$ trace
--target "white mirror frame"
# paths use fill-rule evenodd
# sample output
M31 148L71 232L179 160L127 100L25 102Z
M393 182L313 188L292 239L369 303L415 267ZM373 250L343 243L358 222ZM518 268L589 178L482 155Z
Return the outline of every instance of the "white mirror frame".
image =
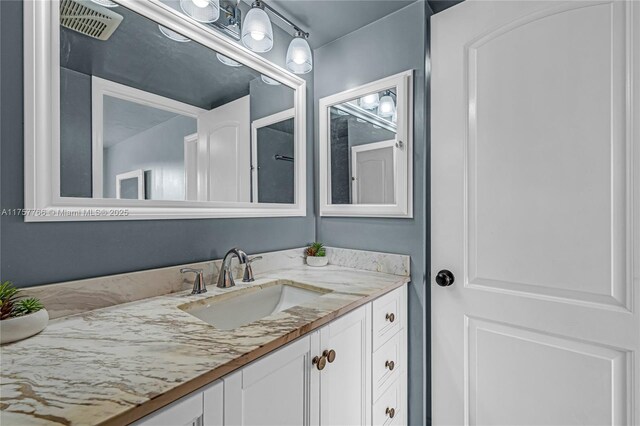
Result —
M25 211L25 221L70 221L223 218L306 216L306 82L294 74L254 53L211 28L198 23L156 0L114 0L119 4L170 29L181 33L190 39L278 81L294 90L295 130L295 204L236 202L136 200L60 197L60 125L59 0L24 0L24 85ZM126 209L127 215L120 214Z
M413 218L413 71L409 70L398 74L320 99L319 104L319 196L320 216L367 217ZM395 87L397 90L396 106L397 110L396 150L395 189L395 204L333 204L329 202L331 196L330 127L329 110L332 106L358 98L373 92L380 92Z

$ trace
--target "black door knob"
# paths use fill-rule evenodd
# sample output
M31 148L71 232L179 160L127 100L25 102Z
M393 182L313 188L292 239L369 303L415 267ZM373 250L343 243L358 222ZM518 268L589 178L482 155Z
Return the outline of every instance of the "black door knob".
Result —
M449 286L453 284L455 280L455 278L452 272L448 270L442 270L437 273L437 274L435 278L437 284L440 286L444 287Z

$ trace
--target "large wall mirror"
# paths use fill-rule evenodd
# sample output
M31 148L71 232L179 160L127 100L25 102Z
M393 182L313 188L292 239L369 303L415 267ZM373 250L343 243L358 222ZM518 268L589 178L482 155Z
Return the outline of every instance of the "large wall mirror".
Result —
M25 69L26 169L25 207L36 209L42 214L26 216L31 220L65 220L285 216L305 215L305 81L253 53L213 29L198 23L175 10L170 1L117 0L116 7L106 7L88 0L25 1ZM111 209L127 214L109 215Z
M324 98L320 100L320 215L327 216L412 217L412 72L408 71L350 90Z

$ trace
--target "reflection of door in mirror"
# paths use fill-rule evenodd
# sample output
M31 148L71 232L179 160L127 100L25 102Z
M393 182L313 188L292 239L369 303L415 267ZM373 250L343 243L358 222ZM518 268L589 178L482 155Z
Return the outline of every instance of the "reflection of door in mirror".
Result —
M294 119L294 109L289 109L257 120L252 123L252 163L253 168L252 197L253 202L266 203L294 203L295 176Z
M396 163L395 150L396 128L392 118L379 115L379 102L369 104L361 100L342 103L330 108L330 126L331 200L333 204L393 204L395 200L395 177ZM384 94L374 94L380 98ZM368 95L361 99L369 99Z
M250 201L250 134L249 130L250 114L250 96L246 96L234 101L200 114L198 118L198 135L201 142L206 148L209 156L201 156L200 167L204 170L209 170L206 186L201 187L208 188L205 199L211 201Z
M394 203L394 170L395 140L359 145L351 147L352 175L352 202L355 204L390 204Z

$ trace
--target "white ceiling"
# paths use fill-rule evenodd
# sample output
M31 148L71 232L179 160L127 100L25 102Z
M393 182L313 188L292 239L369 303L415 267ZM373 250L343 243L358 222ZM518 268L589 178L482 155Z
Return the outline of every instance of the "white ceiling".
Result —
M310 34L309 43L313 49L320 47L353 31L407 6L417 0L264 0L271 6ZM278 18L272 17L272 22L292 33L289 27L280 24ZM252 0L243 0L250 4Z

